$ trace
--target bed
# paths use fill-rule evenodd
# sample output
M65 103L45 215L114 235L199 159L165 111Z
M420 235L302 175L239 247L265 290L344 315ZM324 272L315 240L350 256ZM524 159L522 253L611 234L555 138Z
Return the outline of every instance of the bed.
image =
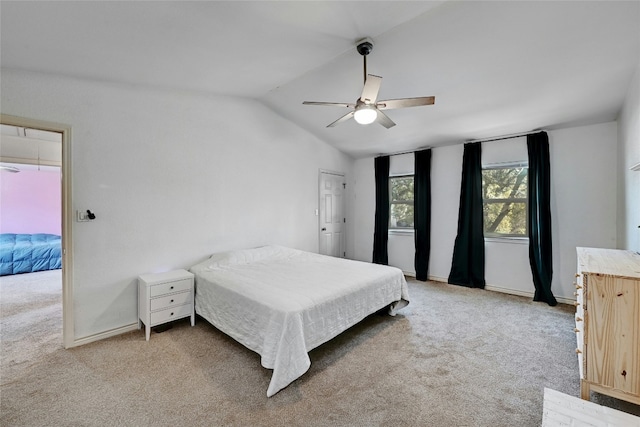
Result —
M4 233L0 235L0 276L34 272L48 270L61 269L61 237L58 235L39 233L40 234L22 234Z
M278 246L266 246L258 248L233 251L216 254L189 269L194 274L196 290L195 303L196 313L220 330L261 356L261 366L274 371L266 395L270 397L304 374L310 367L309 351L336 336L369 315L387 307L392 316L409 302L407 285L402 271L397 268L326 256Z

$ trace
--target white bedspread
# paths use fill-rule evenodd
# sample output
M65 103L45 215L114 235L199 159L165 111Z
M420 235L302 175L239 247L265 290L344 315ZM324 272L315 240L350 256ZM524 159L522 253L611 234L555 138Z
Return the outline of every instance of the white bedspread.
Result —
M325 256L277 246L265 247L214 254L209 259L192 267L190 271L195 274L196 288L196 312L219 329L261 356L261 366L274 370L266 395L270 397L305 373L310 367L309 351L339 334L381 308L390 305L389 313L394 316L396 311L408 304L408 289L403 273L398 268Z

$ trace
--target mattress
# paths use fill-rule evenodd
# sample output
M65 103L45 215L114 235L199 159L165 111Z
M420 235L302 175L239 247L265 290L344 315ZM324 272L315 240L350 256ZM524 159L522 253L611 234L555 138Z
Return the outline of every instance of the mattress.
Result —
M378 310L388 307L388 314L393 315L409 302L408 289L403 273L398 268L326 256L278 246L267 246L260 248L241 250L216 254L189 269L195 276L195 308L197 313L217 328L261 356L261 366L274 371L266 395L272 396L305 373L310 367L309 351L334 337Z
M0 275L6 275L35 272L39 271L61 269L61 237L58 235L39 233L40 234L22 234L4 233L0 235Z

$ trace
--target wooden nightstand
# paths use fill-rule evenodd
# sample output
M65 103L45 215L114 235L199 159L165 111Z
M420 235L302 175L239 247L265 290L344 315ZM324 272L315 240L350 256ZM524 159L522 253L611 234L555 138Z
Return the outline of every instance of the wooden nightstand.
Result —
M186 317L191 317L191 325L195 326L194 293L194 275L186 270L177 270L163 273L141 275L138 279L139 310L138 330L145 324L146 340L149 341L151 327Z

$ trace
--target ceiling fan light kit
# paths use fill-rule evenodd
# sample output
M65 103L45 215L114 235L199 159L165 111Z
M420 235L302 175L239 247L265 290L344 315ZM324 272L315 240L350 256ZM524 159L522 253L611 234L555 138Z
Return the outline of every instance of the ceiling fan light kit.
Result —
M356 107L356 110L354 112L354 118L356 122L362 125L372 124L377 118L377 112L374 107L366 105L362 105L360 108Z
M373 50L373 41L368 37L357 42L357 52L363 56L364 70L364 86L360 98L354 103L316 102L318 101L303 101L304 105L336 106L354 109L327 126L328 127L334 127L339 124L352 118L358 123L363 125L370 124L376 121L387 129L395 126L395 123L385 114L380 110L412 107L416 106L431 105L435 104L435 97L431 96L427 97L406 98L387 100L377 102L378 93L381 85L382 77L377 76L367 73L367 69L366 56Z

